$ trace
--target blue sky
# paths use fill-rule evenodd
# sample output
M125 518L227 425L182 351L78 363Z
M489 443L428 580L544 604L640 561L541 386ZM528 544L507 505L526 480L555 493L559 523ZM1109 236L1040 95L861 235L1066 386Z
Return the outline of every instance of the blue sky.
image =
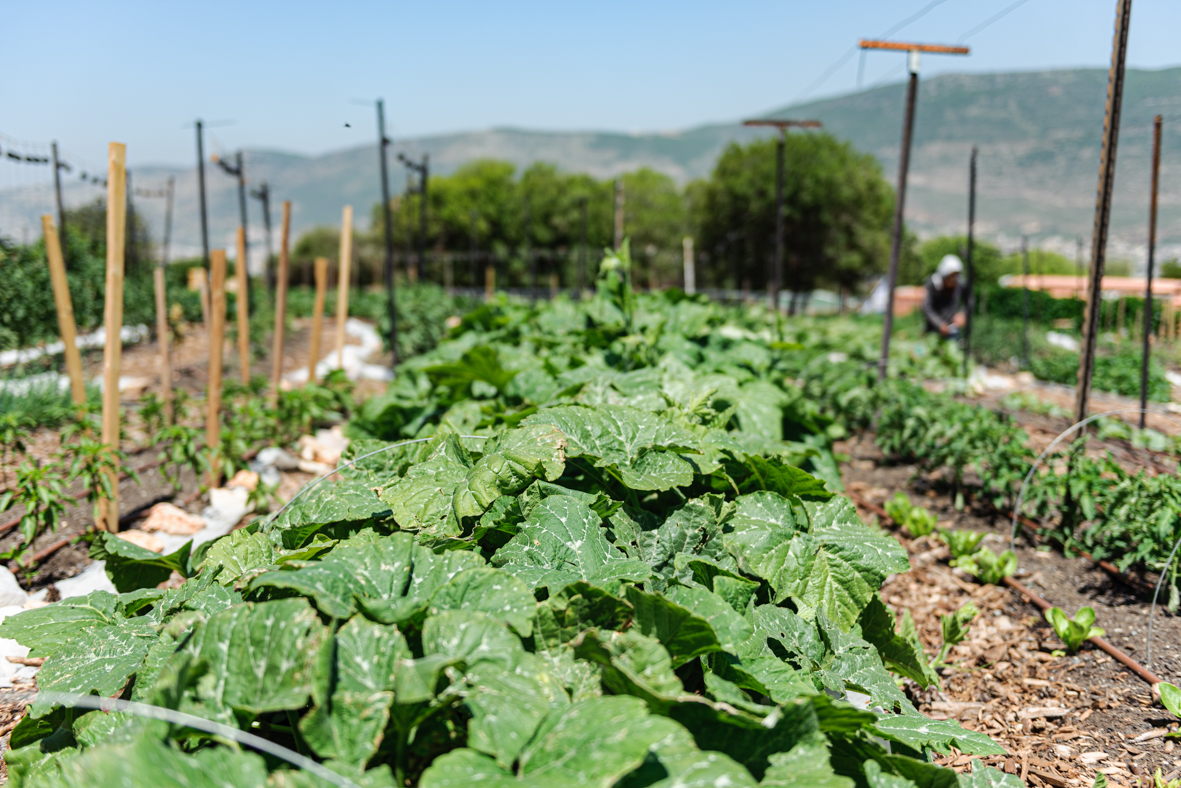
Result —
M66 0L5 0L0 6L5 32L0 54L0 134L35 142L56 139L76 157L101 164L110 139L128 143L129 164L188 164L193 159L192 119L234 121L211 132L225 150L246 146L314 153L369 143L374 134L373 110L352 101L385 97L389 130L397 137L502 126L571 130L662 131L748 116L801 99L851 91L856 85L859 56L853 55L822 84L815 83L862 36L876 36L930 6L929 12L893 35L899 39L951 43L1016 0L755 0L706 3L693 0L524 2L265 2L78 2ZM969 58L927 57L924 74L1108 65L1115 0L1028 0L967 42L974 50ZM1179 64L1174 34L1181 28L1181 4L1174 0L1135 0L1128 62L1134 67L1160 68ZM902 55L875 53L865 60L864 86L901 79Z

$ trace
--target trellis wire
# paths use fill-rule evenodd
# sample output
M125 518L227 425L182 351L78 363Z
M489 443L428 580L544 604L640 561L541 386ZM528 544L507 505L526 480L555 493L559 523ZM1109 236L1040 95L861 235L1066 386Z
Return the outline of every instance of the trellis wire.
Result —
M361 788L357 783L327 768L308 757L263 738L231 726L186 713L145 703L81 694L39 691L34 692L5 694L7 700L32 702L38 700L75 708L82 708L108 712L115 711L184 726L229 739L263 753L273 756L304 770L340 788Z

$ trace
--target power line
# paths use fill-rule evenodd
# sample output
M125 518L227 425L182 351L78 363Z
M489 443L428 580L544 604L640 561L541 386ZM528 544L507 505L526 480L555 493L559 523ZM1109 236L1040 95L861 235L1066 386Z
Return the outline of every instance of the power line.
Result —
M972 36L980 32L1027 2L1029 0L1018 0L997 14L960 36L956 43L962 43Z
M814 82L792 100L790 104L795 104L810 95L832 76L839 69L848 62L850 58L861 49L857 46L853 46L841 56ZM879 36L879 38L886 38L922 17L948 0L933 0L924 8L901 21Z

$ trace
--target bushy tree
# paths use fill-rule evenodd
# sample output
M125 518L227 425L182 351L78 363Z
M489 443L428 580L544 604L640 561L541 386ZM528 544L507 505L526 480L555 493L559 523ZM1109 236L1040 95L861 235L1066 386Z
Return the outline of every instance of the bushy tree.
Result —
M852 288L873 273L883 271L888 260L893 194L876 160L828 134L788 134L785 151L785 235L784 288L807 291L819 285ZM720 158L709 180L689 188L698 248L703 254L698 279L707 285L765 287L774 251L776 140L764 138L745 145L731 144Z

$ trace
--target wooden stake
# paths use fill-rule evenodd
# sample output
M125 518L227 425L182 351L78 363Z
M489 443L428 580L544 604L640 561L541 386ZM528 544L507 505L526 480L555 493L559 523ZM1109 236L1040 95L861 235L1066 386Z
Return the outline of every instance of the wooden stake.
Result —
M237 287L236 304L239 362L241 378L244 385L249 385L250 381L249 305L248 280L245 231L244 227L239 227L237 233L237 260L235 268Z
M496 283L496 273L494 265L486 265L485 270L485 301L490 301L494 298Z
M52 215L42 215L42 221L52 285L60 332L63 342L68 376L70 380L72 398L75 404L80 406L86 404L86 394L80 356L76 341L76 326L60 242Z
M121 331L123 319L124 258L126 235L126 145L121 143L109 143L108 156L107 233L107 263L105 287L105 343L103 367L104 377L102 426L101 440L103 444L115 450L119 448L120 427L119 398L119 378L121 363ZM99 500L99 529L111 532L118 531L119 508L118 471L113 469L108 473L111 489L111 499Z
M345 342L345 325L348 319L349 307L349 294L351 282L352 233L353 217L353 209L350 204L343 207L338 280L338 294L335 343L338 367L343 368L343 353Z
M1127 301L1122 295L1118 298L1116 326L1116 332L1117 342L1122 343L1126 314L1126 307Z
M556 299L559 289L559 275L555 272L551 272L549 275L549 279L550 301Z
M216 452L220 447L220 411L222 395L223 351L226 309L225 281L226 277L226 255L224 249L211 250L210 258L212 285L210 304L210 327L206 430L206 445L215 455L211 462L209 485L214 488L220 480L220 464L216 457Z
M173 423L174 419L169 340L169 330L167 312L165 270L163 265L157 265L154 271L154 278L159 357L161 390L167 423Z
M281 240L276 291L275 324L273 345L271 402L273 406L277 404L282 374L285 324L287 301L287 292L289 273L289 242L291 211L291 201L283 201Z
M315 258L315 294L313 310L313 321L310 352L308 383L316 381L316 368L320 351L323 315L328 274L328 258Z

